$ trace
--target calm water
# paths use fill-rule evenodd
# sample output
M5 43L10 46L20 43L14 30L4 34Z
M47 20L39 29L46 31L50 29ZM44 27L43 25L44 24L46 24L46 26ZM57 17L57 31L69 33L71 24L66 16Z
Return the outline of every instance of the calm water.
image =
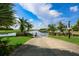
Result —
M40 37L44 36L48 36L48 33L44 33L37 31L30 31L30 34L31 32L34 36L37 32L37 36Z
M44 36L48 36L48 33L44 33L37 31L30 31L31 35L32 33L34 37L37 32L37 36L40 37ZM9 36L16 36L16 33L10 33L6 34L0 34L0 37Z

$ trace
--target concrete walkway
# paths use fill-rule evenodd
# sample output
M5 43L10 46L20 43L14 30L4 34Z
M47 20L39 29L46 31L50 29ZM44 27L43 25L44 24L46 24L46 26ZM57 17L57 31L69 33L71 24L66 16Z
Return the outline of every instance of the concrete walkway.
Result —
M69 42L67 42L53 38L43 37L37 37L39 38L34 38L25 43L23 46L21 46L14 51L11 55L14 56L77 56L78 55L79 57L79 46L71 43Z

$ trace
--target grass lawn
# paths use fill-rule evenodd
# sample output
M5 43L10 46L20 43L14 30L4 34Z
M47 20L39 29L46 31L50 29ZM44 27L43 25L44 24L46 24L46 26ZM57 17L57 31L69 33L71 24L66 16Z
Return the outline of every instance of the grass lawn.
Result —
M28 36L21 36L9 37L0 37L0 56L6 55L10 55L15 49L22 45L26 42L32 38L32 36L30 35L26 35ZM0 30L0 34L13 33L19 33L21 31L19 30Z
M0 34L7 33L19 32L21 31L19 30L0 30Z
M49 36L55 38L66 41L77 44L78 46L79 44L79 37L77 36L71 36L70 40L68 37L69 36Z
M18 37L5 37L1 40L8 40L8 45L14 45L21 44L22 45L23 44L32 38L31 36L20 36Z
M18 36L14 37L5 37L1 39L4 40L8 40L9 41L8 44L11 45L22 44L32 38L30 37L32 36ZM0 34L3 33L10 33L15 32L16 33L21 31L19 30L0 30Z
M7 42L7 46L1 46L0 51L0 56L7 55L11 54L15 49L22 45L33 37L29 36L19 36L17 37L0 37L1 39L0 43L2 41L3 42Z
M14 45L21 44L21 45L25 43L23 42L25 42L32 38L31 36L18 36L14 37L3 37L2 40L8 40L8 44L10 45ZM0 30L0 34L3 33L10 33L15 32L16 33L21 31L19 30Z

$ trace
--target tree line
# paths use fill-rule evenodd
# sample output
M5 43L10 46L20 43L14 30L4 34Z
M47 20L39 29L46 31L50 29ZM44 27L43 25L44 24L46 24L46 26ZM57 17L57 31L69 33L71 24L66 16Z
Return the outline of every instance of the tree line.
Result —
M70 21L67 22L69 23L65 25L64 23L60 21L58 24L58 25L53 24L49 24L48 26L48 30L49 34L60 35L67 35L70 39L71 35L75 36L79 36L79 34L77 33L79 30L79 18L76 23L77 24L71 25L70 26Z

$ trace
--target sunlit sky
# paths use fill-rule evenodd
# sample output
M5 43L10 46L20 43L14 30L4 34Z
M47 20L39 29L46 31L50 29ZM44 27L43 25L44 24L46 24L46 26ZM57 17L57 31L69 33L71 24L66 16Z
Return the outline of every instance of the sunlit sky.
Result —
M39 28L37 29L42 28L48 27L46 26L51 23L57 24L60 20L61 21L66 24L67 24L67 21L70 20L71 21L71 25L75 24L77 20L79 17L79 4L75 3L77 4L73 3L75 4L71 3L73 4L63 3L47 3L49 4L41 3L18 3L14 4L13 10L17 11L15 13L16 17L20 18L24 17L26 19L34 25L34 28Z

